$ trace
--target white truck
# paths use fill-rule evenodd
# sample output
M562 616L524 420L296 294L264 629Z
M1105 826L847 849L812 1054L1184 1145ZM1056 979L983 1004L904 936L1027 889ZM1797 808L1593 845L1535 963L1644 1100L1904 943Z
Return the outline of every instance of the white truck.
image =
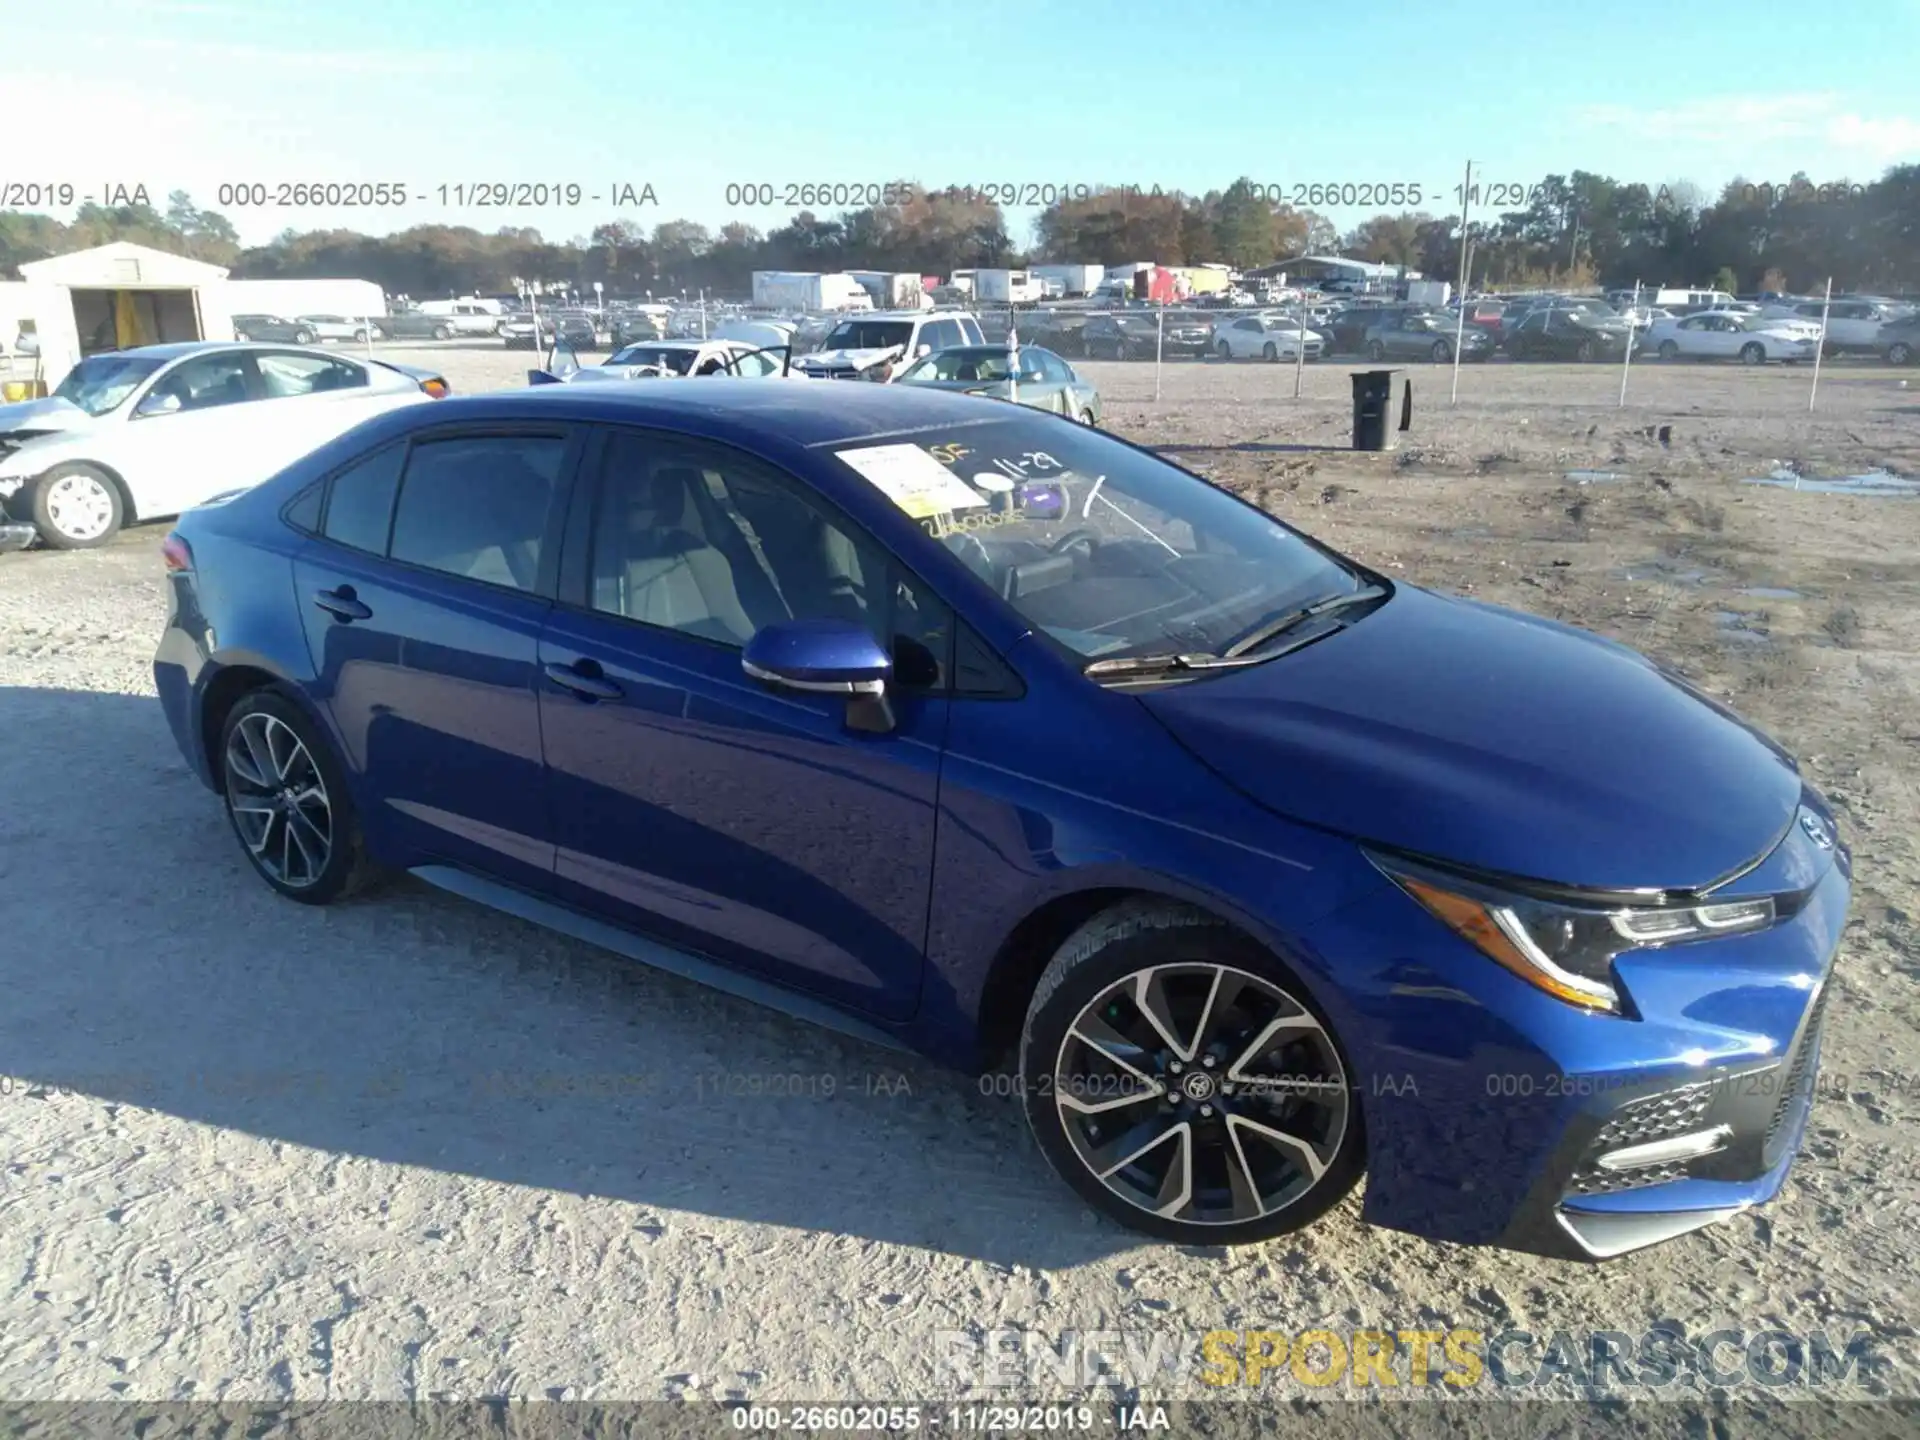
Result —
M1030 267L1029 273L1043 282L1057 281L1061 288L1063 298L1079 298L1093 295L1098 289L1106 273L1104 265L1070 264L1043 264Z
M821 274L810 272L761 271L752 274L752 301L757 308L792 309L816 313L873 308L873 298L853 276L842 273Z
M846 273L866 290L878 310L907 310L932 307L923 285L919 272L888 272L869 270L854 270Z
M1035 304L1045 298L1045 288L1043 283L1026 270L1000 269L981 269L975 271L973 294L977 302L991 304Z
M492 335L498 333L506 317L505 307L499 301L473 296L452 299L438 299L421 302L412 313L441 322L456 335Z
M1452 287L1449 282L1428 280L1410 280L1405 283L1406 301L1418 305L1441 307L1447 305L1452 295Z

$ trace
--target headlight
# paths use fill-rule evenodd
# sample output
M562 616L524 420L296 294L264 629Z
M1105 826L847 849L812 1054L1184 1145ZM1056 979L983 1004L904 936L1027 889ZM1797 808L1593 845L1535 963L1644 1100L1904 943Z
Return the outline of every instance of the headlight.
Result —
M1370 854L1374 865L1456 934L1515 975L1556 998L1586 1009L1616 1013L1621 1009L1612 966L1618 955L1722 934L1763 929L1778 918L1773 897L1687 905L1627 906L1549 899Z

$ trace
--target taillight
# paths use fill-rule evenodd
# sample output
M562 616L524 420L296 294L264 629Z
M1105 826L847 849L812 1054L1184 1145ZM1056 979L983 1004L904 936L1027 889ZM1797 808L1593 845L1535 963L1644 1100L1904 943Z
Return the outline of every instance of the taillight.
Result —
M193 571L193 556L187 541L176 532L170 532L160 543L164 567L168 573L187 573Z
M450 387L444 379L432 378L420 382L421 389L432 398L446 398L450 393Z

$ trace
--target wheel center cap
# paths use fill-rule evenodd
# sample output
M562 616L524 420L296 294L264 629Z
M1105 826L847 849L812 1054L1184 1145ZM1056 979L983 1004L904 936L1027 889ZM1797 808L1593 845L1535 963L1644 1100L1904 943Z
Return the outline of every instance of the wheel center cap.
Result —
M1203 1071L1191 1071L1180 1082L1181 1089L1188 1099L1195 1102L1203 1102L1212 1099L1215 1094L1217 1087L1213 1076Z

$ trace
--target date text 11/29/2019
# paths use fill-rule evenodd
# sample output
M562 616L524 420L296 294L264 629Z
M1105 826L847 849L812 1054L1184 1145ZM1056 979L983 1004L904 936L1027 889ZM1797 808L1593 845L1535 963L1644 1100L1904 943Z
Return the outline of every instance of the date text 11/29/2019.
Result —
M732 1428L747 1433L906 1433L918 1431L1001 1434L1015 1432L1167 1431L1171 1426L1165 1406L1152 1404L1090 1405L1026 1405L999 1403L927 1404L827 1403L790 1405L737 1404L731 1407Z

